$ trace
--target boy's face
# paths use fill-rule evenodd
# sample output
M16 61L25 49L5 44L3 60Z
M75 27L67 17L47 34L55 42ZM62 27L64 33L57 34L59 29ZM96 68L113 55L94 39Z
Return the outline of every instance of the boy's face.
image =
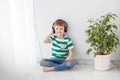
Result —
M56 35L59 36L63 36L64 34L64 26L61 26L57 25L59 26L54 26L55 32Z

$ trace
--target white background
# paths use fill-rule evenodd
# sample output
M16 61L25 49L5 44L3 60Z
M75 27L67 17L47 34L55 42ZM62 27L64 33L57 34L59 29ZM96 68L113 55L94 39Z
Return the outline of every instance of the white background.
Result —
M106 14L109 12L110 12L114 13L118 15L118 20L114 22L118 25L118 27L120 28L120 1L118 0L35 0L34 2L35 16L35 20L38 36L41 48L42 59L43 58L49 58L50 56L50 45L48 44L44 44L43 42L43 38L50 32L52 25L55 20L59 18L63 19L67 21L69 26L67 35L68 34L71 37L73 41L75 46L74 53L75 54L74 58L82 60L91 60L93 59L93 55L91 54L90 56L86 55L86 51L88 47L88 44L85 42L86 38L85 29L87 29L87 20L90 18L97 18L102 15ZM112 54L112 60L120 60L120 48L119 46L116 53ZM118 34L120 33L120 29L119 29L118 30Z

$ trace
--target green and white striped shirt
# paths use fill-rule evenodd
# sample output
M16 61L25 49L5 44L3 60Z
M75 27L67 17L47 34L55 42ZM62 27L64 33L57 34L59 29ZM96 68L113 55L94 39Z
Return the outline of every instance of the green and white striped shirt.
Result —
M69 49L75 48L74 47L72 41L69 37L65 35L63 39L59 39L56 34L54 34L50 36L50 38L52 42L51 41L52 53L52 57L57 58L66 58L67 57L69 53Z

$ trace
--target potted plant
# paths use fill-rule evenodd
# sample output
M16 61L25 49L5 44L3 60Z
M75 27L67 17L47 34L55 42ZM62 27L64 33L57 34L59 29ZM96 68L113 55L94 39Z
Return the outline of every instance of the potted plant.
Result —
M119 44L119 39L117 33L116 34L117 29L117 25L112 21L116 20L117 16L116 14L108 13L108 14L101 16L98 18L94 20L93 18L89 19L88 22L89 24L88 29L85 30L85 31L87 34L87 43L91 44L90 45L90 46L87 51L88 56L90 53L94 53L94 60L95 68L99 70L108 70L110 67L110 54L116 50Z

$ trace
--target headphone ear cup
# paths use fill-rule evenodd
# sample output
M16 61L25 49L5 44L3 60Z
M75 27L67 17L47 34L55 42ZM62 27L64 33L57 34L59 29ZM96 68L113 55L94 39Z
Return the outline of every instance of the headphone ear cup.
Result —
M54 27L52 27L53 31L54 34L55 32L55 31Z
M52 26L53 32L54 34L55 32L55 31L54 27L55 21Z
M67 32L68 25L65 21L65 27L64 32Z
M66 26L64 32L67 32L67 28Z
M66 26L64 32L67 32L67 28Z

